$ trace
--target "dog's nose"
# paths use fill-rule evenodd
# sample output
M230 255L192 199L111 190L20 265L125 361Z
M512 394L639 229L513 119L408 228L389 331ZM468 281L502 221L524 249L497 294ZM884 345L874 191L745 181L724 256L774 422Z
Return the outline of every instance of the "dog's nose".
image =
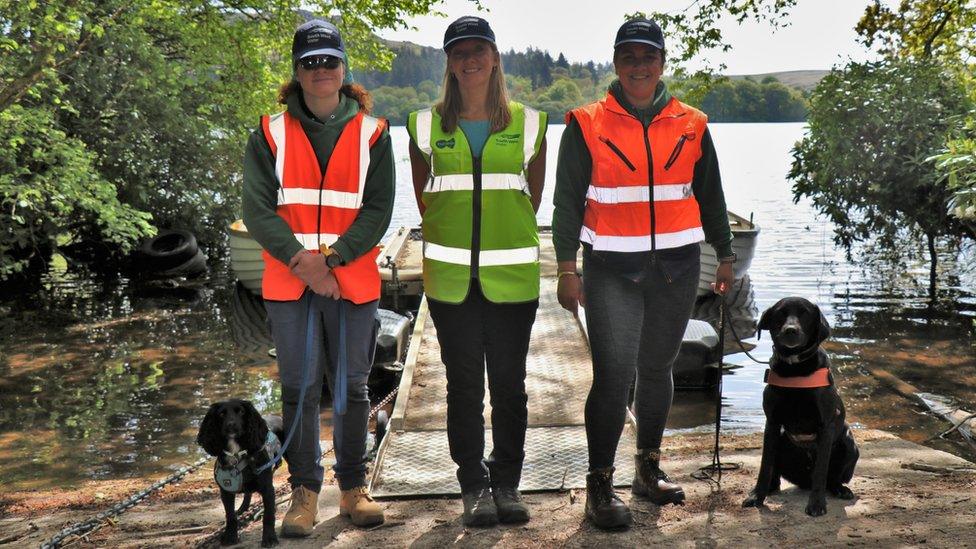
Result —
M794 335L798 333L798 329L796 326L792 325L787 325L785 326L784 326L781 332L785 335Z

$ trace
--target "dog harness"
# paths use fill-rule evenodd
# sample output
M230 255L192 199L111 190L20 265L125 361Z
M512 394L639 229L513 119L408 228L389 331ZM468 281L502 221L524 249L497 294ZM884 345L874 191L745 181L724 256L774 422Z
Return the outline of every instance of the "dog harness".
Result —
M814 388L825 387L833 385L832 375L828 367L818 369L812 373L806 376L787 377L778 375L772 369L767 369L764 378L764 382L772 386L792 388Z
M216 460L214 468L214 480L222 490L233 493L242 493L244 485L244 472L247 468L252 466L252 457L248 455L247 449L235 453L225 452L225 458ZM269 430L265 443L261 451L265 453L268 460L272 460L282 446L276 434ZM221 465L223 460L225 464Z

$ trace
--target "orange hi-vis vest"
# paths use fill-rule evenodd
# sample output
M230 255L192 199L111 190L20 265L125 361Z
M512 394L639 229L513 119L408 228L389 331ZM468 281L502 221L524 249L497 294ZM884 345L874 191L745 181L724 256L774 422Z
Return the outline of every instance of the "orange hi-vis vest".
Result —
M568 124L571 116L577 120L592 158L592 169L580 239L598 251L637 252L679 247L704 240L699 206L693 194L692 185L695 164L701 155L700 139L706 129L707 115L673 98L651 122L646 132L641 121L626 111L609 92L604 99L573 110L565 116Z
M370 157L370 148L380 136L386 121L359 112L346 124L331 154L324 176L312 146L298 119L285 112L262 118L262 128L275 160L275 173L278 181L277 214L284 219L305 249L318 253L321 245L331 246L352 224L360 210ZM342 298L360 304L378 299L380 295L380 279L376 259L379 253L378 246L356 259L334 269ZM262 252L265 264L262 287L263 297L268 300L291 301L300 298L306 287L305 282L291 273L288 265L274 258L266 250Z

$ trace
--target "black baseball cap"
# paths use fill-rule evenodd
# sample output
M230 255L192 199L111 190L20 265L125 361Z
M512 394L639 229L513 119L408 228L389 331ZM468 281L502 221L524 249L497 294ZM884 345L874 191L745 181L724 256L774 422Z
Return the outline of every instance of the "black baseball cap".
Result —
M292 60L293 64L306 57L320 55L331 55L345 60L345 51L339 31L336 26L326 20L312 19L299 26L296 30L293 38L292 51Z
M476 38L483 39L495 44L495 35L486 20L475 16L464 16L459 18L450 24L445 32L444 38L443 49L447 52L451 44L458 41L470 38Z
M636 18L627 21L618 29L614 45L614 49L625 43L641 43L650 45L660 50L665 50L665 43L662 30L658 24L653 21L642 18Z

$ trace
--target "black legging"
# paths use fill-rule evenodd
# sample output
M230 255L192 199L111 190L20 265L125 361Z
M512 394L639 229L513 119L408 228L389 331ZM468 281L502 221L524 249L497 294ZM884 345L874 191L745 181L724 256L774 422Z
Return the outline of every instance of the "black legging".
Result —
M612 466L620 436L625 422L630 386L636 371L635 410L638 426L637 449L656 449L660 447L673 396L672 366L694 305L700 272L700 248L697 243L670 250L661 251L639 276L624 276L601 264L600 259L588 253L584 265L585 311L593 362L593 382L586 402L585 417L590 470Z
M538 299L527 303L505 304L492 303L483 296L478 281L472 280L470 292L463 302L455 305L429 300L429 307L436 329L447 379L447 428L451 457L458 467L457 475L462 491L466 493L490 486L515 488L519 485L524 457L524 443L527 424L527 398L525 389L526 363L530 337L538 306ZM493 451L485 461L484 399L486 370L490 393Z

